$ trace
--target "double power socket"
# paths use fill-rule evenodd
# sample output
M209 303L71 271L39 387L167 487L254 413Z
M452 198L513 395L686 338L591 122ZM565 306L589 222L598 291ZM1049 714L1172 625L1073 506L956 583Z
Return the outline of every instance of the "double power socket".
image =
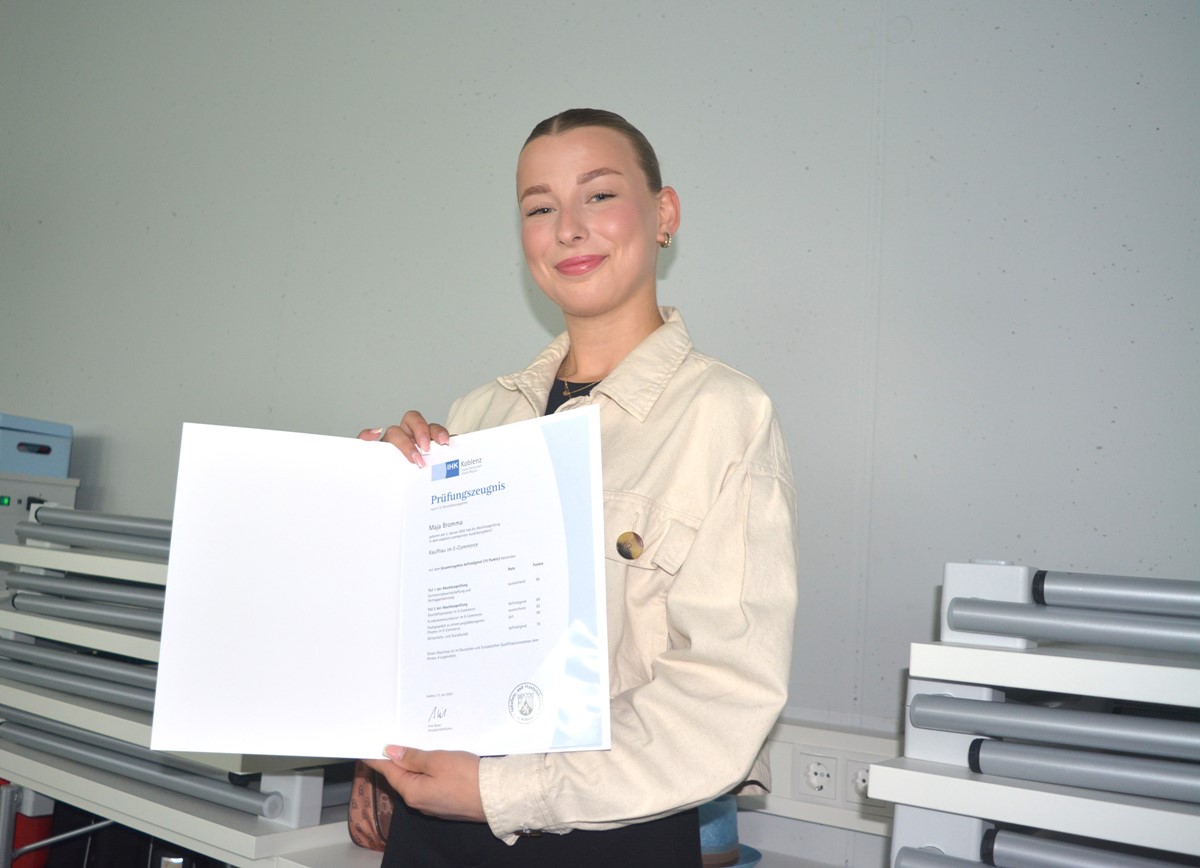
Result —
M890 812L890 803L872 799L868 795L870 764L888 758L846 754L830 756L809 752L820 749L804 745L793 746L793 769L792 798L807 798L862 806L864 812L885 813Z
M837 728L819 727L783 720L775 728L768 741L772 771L772 789L762 809L772 813L858 831L885 834L890 823L892 803L870 798L868 794L870 764L895 759L899 754L901 746L899 737Z

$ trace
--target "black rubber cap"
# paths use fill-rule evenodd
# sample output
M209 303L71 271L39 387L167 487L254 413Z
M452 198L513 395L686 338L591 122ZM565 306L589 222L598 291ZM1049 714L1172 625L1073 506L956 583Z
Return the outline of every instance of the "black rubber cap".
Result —
M985 739L979 738L972 741L968 753L968 762L970 770L975 773L982 773L979 762L981 746Z
M980 854L981 862L988 865L995 865L994 856L995 839L998 831L994 828L989 828L984 834L981 843Z
M1047 571L1045 570L1038 570L1034 576L1032 584L1032 595L1034 602L1040 605L1046 605L1044 593L1044 587Z

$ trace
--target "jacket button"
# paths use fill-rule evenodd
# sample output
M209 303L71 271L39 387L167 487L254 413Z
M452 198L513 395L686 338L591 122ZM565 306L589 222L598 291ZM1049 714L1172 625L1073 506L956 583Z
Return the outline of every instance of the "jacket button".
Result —
M617 538L616 546L617 550L621 557L630 560L636 559L641 556L644 550L644 544L642 539L636 532L630 531L626 531Z

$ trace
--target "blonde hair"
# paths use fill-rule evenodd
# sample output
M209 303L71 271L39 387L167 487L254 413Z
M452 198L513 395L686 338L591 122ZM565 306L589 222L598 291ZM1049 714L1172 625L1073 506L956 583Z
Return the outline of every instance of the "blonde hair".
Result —
M624 136L633 149L638 162L646 177L651 192L658 193L663 187L658 159L653 148L643 133L618 114L606 110L586 108L575 108L561 112L538 123L526 139L525 145L537 138L549 135L558 135L581 127L600 127L613 130Z

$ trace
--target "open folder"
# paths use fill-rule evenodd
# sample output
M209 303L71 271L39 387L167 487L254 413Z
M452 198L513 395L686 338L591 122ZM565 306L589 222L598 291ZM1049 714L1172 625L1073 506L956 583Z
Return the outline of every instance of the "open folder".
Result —
M151 746L160 750L326 757L378 757L386 744L469 751L483 755L608 748L609 739L608 670L602 535L603 518L598 409L590 407L450 438L449 446L433 445L424 468L415 467L390 444L307 434L192 424L183 428Z

